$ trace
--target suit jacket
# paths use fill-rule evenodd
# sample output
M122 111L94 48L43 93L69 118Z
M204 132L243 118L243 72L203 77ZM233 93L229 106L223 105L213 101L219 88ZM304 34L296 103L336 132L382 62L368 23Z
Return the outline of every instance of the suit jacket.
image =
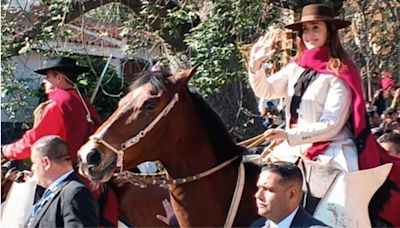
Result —
M310 214L302 207L300 206L293 219L290 225L290 227L329 227L327 225L315 218ZM250 227L262 227L265 225L266 219L267 218L263 217L256 220L252 223Z
M54 197L48 200L43 206L33 220L30 227L99 227L98 206L92 194L88 188L80 182L78 177L74 172L68 176L56 191Z

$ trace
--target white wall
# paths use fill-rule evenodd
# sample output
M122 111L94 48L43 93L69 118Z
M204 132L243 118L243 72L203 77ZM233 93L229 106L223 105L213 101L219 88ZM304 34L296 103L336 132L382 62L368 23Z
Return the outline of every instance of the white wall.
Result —
M40 3L40 1L36 0L9 0L7 3L11 5L9 6L19 11L21 10L29 12L32 7L32 6L41 4Z
M12 57L9 63L13 66L15 66L15 78L22 79L20 78L30 79L26 83L30 88L35 89L39 88L41 81L42 77L38 74L32 72L42 66L41 65L41 61L42 57L37 54L32 54L28 56L16 56ZM16 119L10 120L8 115L1 109L1 122L24 122L32 120L32 113L34 109L38 104L39 99L36 97L29 96L26 94L12 94L15 96L19 96L23 97L25 101L29 104L29 110L22 110L18 114ZM2 102L5 102L9 100L10 96L2 97ZM2 78L2 83L4 83L4 78Z

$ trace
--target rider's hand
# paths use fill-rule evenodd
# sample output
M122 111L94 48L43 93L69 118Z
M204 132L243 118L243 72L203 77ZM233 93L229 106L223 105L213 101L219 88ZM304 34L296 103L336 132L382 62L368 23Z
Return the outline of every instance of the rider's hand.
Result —
M287 132L283 129L270 129L266 131L265 130L264 134L268 140L272 141L281 139L282 140L286 140L288 137Z
M261 68L263 63L272 57L272 56L276 51L274 47L275 43L275 40L277 36L277 30L271 30L268 32L263 36L259 38L259 39L253 46L250 53L250 58L249 63L250 71L253 72L257 71Z

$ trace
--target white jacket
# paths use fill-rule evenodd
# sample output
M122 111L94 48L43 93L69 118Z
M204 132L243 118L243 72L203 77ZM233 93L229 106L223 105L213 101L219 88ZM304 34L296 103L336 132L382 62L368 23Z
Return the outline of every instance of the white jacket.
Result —
M298 122L296 127L290 127L289 123L290 117L290 106L294 91L294 85L305 69L292 62L276 73L267 77L263 68L254 73L249 72L249 82L256 96L266 99L274 99L284 97L286 100L286 128L289 146L296 147L303 152L314 142L331 141L329 148L325 151L325 155L339 156L345 156L344 160L357 158L356 148L353 141L353 135L347 124L351 111L351 91L345 83L338 77L331 74L319 74L315 80L311 83L305 91L298 109ZM349 164L341 164L345 170L358 170L357 159ZM338 149L340 151L329 151ZM353 158L347 158L348 155Z

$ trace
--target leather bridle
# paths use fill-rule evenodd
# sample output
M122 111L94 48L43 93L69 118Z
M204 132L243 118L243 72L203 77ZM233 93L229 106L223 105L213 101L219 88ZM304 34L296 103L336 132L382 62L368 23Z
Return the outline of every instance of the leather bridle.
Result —
M155 125L159 122L162 117L166 116L169 112L174 106L175 104L179 99L178 93L175 93L174 97L172 99L168 104L157 116L146 128L142 130L137 134L127 140L120 145L119 149L118 149L106 141L104 140L103 135L105 134L95 134L91 136L90 136L89 140L91 140L95 142L95 143L102 144L113 152L117 154L117 162L116 166L120 168L120 172L122 172L123 168L123 163L124 151L136 144L151 130L153 129ZM104 128L107 129L107 127Z

